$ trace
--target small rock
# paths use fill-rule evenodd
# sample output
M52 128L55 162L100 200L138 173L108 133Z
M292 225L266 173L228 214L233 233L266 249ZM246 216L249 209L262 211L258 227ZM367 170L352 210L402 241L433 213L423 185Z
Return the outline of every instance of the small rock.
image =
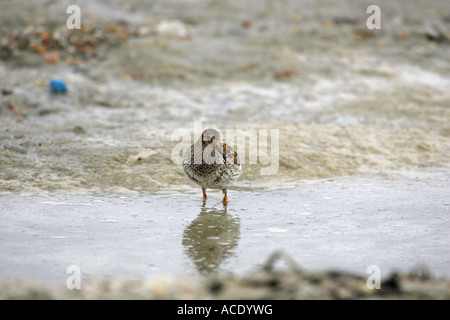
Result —
M51 51L43 53L43 59L45 63L50 64L58 64L60 61L60 56L58 52L56 51Z
M248 29L252 26L252 22L248 20L245 20L241 22L241 26L246 29Z
M216 294L223 290L224 285L223 282L218 279L214 279L209 285L209 290L212 294Z
M438 43L446 42L450 42L450 35L446 29L445 28L445 27L439 24L432 24L434 25L427 26L425 33L426 38L430 41L432 41Z
M395 272L393 272L390 276L381 283L381 287L384 291L395 292L399 292L400 290L400 276Z
M186 27L181 21L177 20L162 20L157 26L157 30L158 34L159 34L166 37L179 38L183 38L187 36L187 29Z
M72 129L73 133L78 134L82 134L86 133L86 131L83 127L79 126L76 126Z
M147 26L143 26L138 28L137 33L140 36L148 36L152 34L152 30Z
M294 75L294 70L290 69L286 70L285 70L274 73L274 77L277 79L289 78L290 77Z
M12 144L8 144L3 146L5 147L4 148L8 150L20 153L25 154L27 153L27 149L21 146Z
M12 90L8 89L2 89L1 92L3 96L11 95L13 92Z
M130 155L127 160L125 164L128 165L130 165L140 161L145 160L157 152L153 151L154 150L143 150L145 151L141 151L139 154L135 155Z
M40 110L38 114L40 115L38 116L45 116L51 114L57 113L59 111L56 109L47 108L45 109Z
M110 107L114 106L114 102L110 100L95 100L94 103L100 106L109 107Z
M410 280L412 279L425 280L429 280L433 278L431 273L429 269L426 265L417 265L406 274L406 278Z

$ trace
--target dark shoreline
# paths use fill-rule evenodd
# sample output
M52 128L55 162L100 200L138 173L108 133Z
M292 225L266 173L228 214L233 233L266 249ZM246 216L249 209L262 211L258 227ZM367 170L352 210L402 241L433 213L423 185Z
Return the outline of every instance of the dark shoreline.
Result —
M398 300L450 300L450 279L439 279L431 277L425 267L419 267L403 274L392 272L380 281L378 290L375 282L367 278L352 273L332 270L321 272L309 272L298 267L288 255L275 252L269 257L264 265L258 270L243 276L236 276L174 277L166 275L156 276L140 281L117 278L106 278L102 280L89 280L81 285L80 289L69 289L64 286L49 286L30 281L18 281L0 280L0 300L6 300L126 300L270 300ZM280 260L284 260L288 270L276 270L275 265Z

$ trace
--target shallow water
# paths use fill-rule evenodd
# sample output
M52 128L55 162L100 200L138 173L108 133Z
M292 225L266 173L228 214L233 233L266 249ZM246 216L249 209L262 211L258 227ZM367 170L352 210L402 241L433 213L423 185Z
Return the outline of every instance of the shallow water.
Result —
M448 217L450 206L448 196L449 178L446 174L437 178L390 180L377 178L357 177L349 179L321 180L282 190L232 190L227 208L223 207L220 194L211 192L205 204L199 192L158 194L143 196L108 196L55 194L51 196L34 196L2 195L0 201L3 209L0 230L1 237L0 278L27 279L49 283L65 283L68 276L65 269L70 265L79 265L83 279L117 276L138 279L157 274L168 273L181 276L204 274L244 274L262 265L273 250L284 249L303 268L311 270L335 269L349 271L364 275L371 264L379 266L384 277L394 270L405 272L419 265L425 265L434 277L450 276Z

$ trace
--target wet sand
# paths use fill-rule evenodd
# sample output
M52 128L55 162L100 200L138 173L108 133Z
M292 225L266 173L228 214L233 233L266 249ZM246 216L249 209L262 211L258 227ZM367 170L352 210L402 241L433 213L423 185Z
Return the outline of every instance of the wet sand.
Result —
M40 194L60 190L79 192L95 190L115 191L119 189L154 192L162 189L181 188L186 184L184 173L171 159L171 153L178 141L171 136L179 129L188 130L195 141L199 133L193 132L195 122L220 129L265 130L277 129L280 133L279 170L276 175L260 176L261 163L245 166L240 182L248 187L281 186L288 180L300 181L317 178L330 178L360 174L392 176L396 171L447 167L450 159L448 89L449 85L448 43L428 40L428 27L436 21L445 26L446 16L440 11L442 3L435 1L425 7L418 2L416 10L384 4L384 28L368 33L361 8L344 4L307 8L295 6L290 14L279 8L270 14L261 14L267 7L254 6L260 10L247 17L252 24L242 26L243 17L233 16L240 6L236 3L226 5L227 10L205 6L192 7L188 10L179 10L179 15L192 15L191 19L185 18L189 37L179 38L158 33L158 25L169 22L176 5L151 8L147 20L123 26L114 14L109 22L92 20L96 16L91 12L85 17L90 30L81 30L81 49L100 53L96 56L71 54L74 44L60 50L61 63L44 64L42 54L19 49L14 31L26 38L30 31L20 24L20 19L3 29L9 32L13 54L0 65L0 87L12 94L2 95L0 138L2 142L0 181L2 190ZM51 78L61 78L67 83L67 95L50 94L48 85ZM128 31L126 40L121 41L107 30L129 30L147 28L148 32L141 35ZM28 41L40 41L40 32L52 28L42 22L34 22L37 34ZM138 10L129 12L123 8L123 19L138 16ZM104 35L99 46L91 38L97 33ZM225 16L215 21L214 14L223 11ZM109 5L119 9L120 1ZM166 9L166 16L159 14Z

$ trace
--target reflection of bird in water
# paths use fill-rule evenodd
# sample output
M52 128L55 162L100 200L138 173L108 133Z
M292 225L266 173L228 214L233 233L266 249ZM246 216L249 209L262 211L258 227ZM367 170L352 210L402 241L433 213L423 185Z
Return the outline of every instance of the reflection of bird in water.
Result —
M188 177L201 186L203 193L203 197L207 198L206 191L207 188L216 189L221 189L224 195L223 202L227 203L227 191L229 186L238 179L242 172L240 161L238 156L232 147L228 146L224 143L220 143L220 133L214 129L206 129L196 142L186 152L183 159L183 168Z
M240 235L240 219L232 216L227 213L226 206L223 210L207 209L203 206L199 215L184 229L182 244L186 253L194 263L199 273L204 274L210 274L216 271L224 259L232 255L235 247L237 246Z

